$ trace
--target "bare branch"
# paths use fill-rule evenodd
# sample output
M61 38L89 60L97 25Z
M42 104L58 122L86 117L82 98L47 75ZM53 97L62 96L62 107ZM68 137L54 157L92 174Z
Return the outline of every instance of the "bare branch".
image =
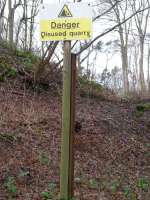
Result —
M141 10L138 10L134 13L121 22L117 24L111 28L102 33L96 37L86 45L82 47L78 53L76 54L78 55L82 53L84 51L90 46L97 40L107 34L114 30L120 26L125 23L132 18L137 14L144 11L148 9L150 9L150 6L148 6L148 7Z

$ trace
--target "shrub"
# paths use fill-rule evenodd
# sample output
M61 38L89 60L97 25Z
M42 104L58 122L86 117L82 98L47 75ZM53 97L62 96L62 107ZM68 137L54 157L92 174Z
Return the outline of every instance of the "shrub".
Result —
M39 57L32 53L33 52L19 50L17 49L15 53L16 56L21 58L25 58L23 59L25 60L32 63L36 63L39 59Z
M79 77L78 81L79 91L81 97L97 98L102 98L103 96L103 87L98 83L94 81L90 81L82 77Z
M150 103L146 103L144 104L140 104L136 106L136 110L140 112L143 112L147 110L150 110Z
M9 176L6 181L5 184L5 186L8 192L9 193L13 196L16 194L17 190L15 183L14 177L11 177Z
M15 78L17 74L17 70L13 67L12 67L10 63L8 62L6 57L0 57L0 81L3 81L7 79L8 78Z
M45 191L44 191L40 193L42 194L41 195L42 199L46 200L49 199L51 198L49 197L51 197L49 192Z
M144 178L139 178L137 182L138 189L139 188L143 190L146 190L147 191L150 186L150 183L148 179Z

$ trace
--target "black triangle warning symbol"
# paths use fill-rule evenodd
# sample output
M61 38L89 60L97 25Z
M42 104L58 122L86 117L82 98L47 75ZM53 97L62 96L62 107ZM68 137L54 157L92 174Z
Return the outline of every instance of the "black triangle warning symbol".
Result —
M58 17L72 17L72 14L69 9L67 5L65 4L59 14Z

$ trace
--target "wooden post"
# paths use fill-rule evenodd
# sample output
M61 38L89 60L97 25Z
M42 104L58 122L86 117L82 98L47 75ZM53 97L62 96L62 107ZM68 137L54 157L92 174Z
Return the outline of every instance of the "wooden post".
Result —
M74 55L71 56L71 42L69 41L65 41L64 44L64 53L63 74L63 88L62 109L62 124L61 145L61 153L60 174L60 199L63 200L68 200L72 198L73 196L73 172L74 174L73 165L74 167L73 160L73 145L74 117L74 107L75 99L74 101L75 92L74 94L75 88L75 67L76 69L75 64L76 56Z
M69 164L69 189L68 187L69 194L69 198L72 198L74 195L74 139L75 123L75 104L76 88L76 54L71 54L71 98L71 113L70 120L71 118L70 125L70 148L69 153L70 151Z
M63 72L63 89L62 108L62 125L61 144L61 154L60 173L60 199L63 200L68 200L69 198L68 194L69 180L69 156L70 131L70 119L71 111L70 107L71 101L70 97L71 95L71 42L69 41L64 41L64 53Z

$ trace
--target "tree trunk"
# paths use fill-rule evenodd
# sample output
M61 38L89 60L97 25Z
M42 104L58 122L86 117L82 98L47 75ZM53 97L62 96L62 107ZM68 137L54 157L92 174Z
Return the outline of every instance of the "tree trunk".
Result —
M1 42L3 38L2 37L4 29L4 13L6 4L6 0L4 1L2 1L0 0L0 42Z
M30 35L29 46L29 51L33 51L32 50L33 36L33 31L34 23L34 19L35 18L31 17L30 31Z
M150 95L150 45L148 48L148 66L147 77L148 91L148 95Z
M24 50L26 51L28 47L27 46L27 27L28 23L27 22L27 4L26 0L24 0L24 12L25 20L24 18L25 22L25 29L24 42Z
M12 8L12 4L11 0L9 0L8 5L9 10L8 23L9 35L9 39L10 47L13 48L13 42L14 28L14 9Z
M128 73L128 68L127 57L127 53L125 48L123 46L122 50L123 48L122 53L122 64L123 78L124 91L124 95L127 96L128 96L129 92L129 88Z
M47 63L50 63L50 61L58 44L59 42L60 41L55 41L57 42L52 43L52 45L48 52L48 54L46 58L44 59L46 60L42 60L37 66L35 70L34 79L34 81L35 83L39 81L42 75L42 74L45 70L44 69Z
M127 50L128 52L127 47L128 46L124 44L123 34L123 30L120 28L119 32L120 36L121 46L121 50L122 66L123 80L123 84L124 96L128 96L129 92L129 87L128 72L128 55Z
M3 18L0 18L0 43L2 41L2 37L3 29Z
M139 79L140 93L143 95L145 95L146 91L146 87L144 75L143 64L144 49L144 38L142 37L140 37L140 51L139 66Z
M15 44L16 48L18 46L19 36L21 29L21 28L24 18L22 17L19 22L19 24L17 28L16 35Z
M82 69L80 59L81 61L80 57L81 58L79 54L77 58L78 68L78 75L81 76L82 76Z

